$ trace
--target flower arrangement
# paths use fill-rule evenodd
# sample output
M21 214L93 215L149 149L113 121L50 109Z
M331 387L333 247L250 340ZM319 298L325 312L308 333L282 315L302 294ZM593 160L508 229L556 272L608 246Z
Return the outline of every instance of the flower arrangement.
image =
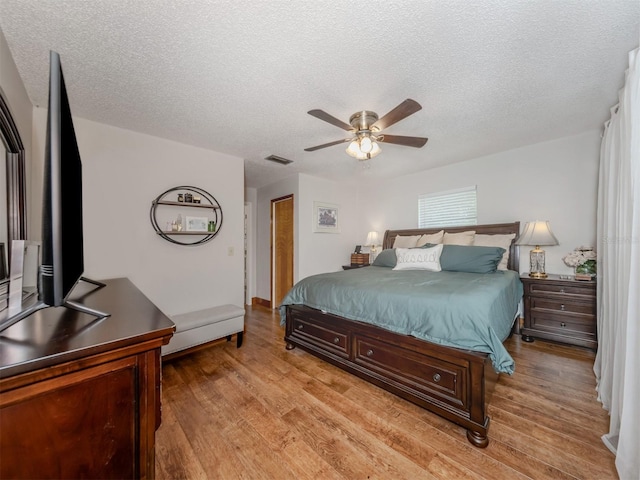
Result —
M596 262L597 255L592 246L580 246L575 249L562 258L562 259L567 266L574 267L577 273L596 274L597 260Z

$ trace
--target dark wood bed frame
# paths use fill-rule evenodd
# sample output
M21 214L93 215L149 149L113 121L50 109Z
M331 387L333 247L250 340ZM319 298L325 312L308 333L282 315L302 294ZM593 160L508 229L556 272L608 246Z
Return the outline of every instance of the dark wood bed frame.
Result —
M487 354L438 345L406 335L396 333L362 322L350 320L302 305L292 305L286 307L286 325L285 342L288 350L298 347L330 363L466 428L468 440L475 446L483 448L488 445L489 418L486 413L486 407L498 376L492 366ZM428 229L389 230L385 232L383 248L391 248L397 235L413 235L434 233L443 230L452 233L473 230L480 234L519 234L519 221L514 223ZM519 271L519 254L513 241L510 248L509 269Z

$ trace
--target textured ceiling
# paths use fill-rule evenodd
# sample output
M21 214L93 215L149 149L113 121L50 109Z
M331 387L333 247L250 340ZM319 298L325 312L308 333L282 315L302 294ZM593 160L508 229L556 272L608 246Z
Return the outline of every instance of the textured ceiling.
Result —
M73 112L79 117L243 157L247 187L259 187L296 172L336 179L373 180L404 174L602 127L622 85L628 52L639 44L640 4L639 0L367 0L251 0L112 0L76 1L0 0L0 24L33 104L47 104L48 50L60 52ZM421 149L384 144L382 154L363 165L345 154L346 144L306 153L304 148L344 138L345 131L307 115L308 109L322 109L347 123L351 113L366 109L383 115L408 97L420 102L424 109L389 128L385 133L429 137L429 142ZM295 161L286 167L264 160L271 153Z

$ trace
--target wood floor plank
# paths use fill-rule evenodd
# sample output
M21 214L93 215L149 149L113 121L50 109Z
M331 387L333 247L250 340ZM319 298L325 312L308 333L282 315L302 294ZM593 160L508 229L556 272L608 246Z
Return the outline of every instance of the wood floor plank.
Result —
M520 419L529 420L554 431L560 432L572 439L586 443L598 448L604 446L600 438L599 430L592 428L592 425L578 424L564 419L560 417L542 414L537 410L529 405L524 405L507 398L500 395L494 394L492 398L491 403L488 407L489 415L495 409L501 409Z
M319 382L310 382L305 388L305 392L312 395L324 404L329 405L335 411L348 418L374 436L380 439L389 447L399 454L405 456L425 470L440 478L481 478L449 458L440 456L438 450L419 440L413 435L405 430L392 427L386 418L374 411L361 408L361 397L354 402L343 395L339 395Z
M314 382L305 388L306 399L313 414L323 419L323 423L331 424L334 431L339 431L353 443L358 444L361 451L365 452L368 459L379 466L387 474L388 478L400 478L406 476L414 479L416 474L430 479L429 470L419 463L405 457L386 441L388 437L384 435L370 435L369 424L358 413L364 411L359 404L347 405L348 408L343 408L347 402L338 400L334 391L319 382ZM378 421L378 430L387 431L386 425ZM333 396L333 400L328 399Z
M488 479L541 478L563 478L562 473L535 459L491 438L489 447L485 449L479 449L470 445L466 440L465 429L407 402L397 402L396 396L381 390L377 394L377 401L369 403L380 409L375 412L380 415L390 412L393 424L397 428L401 427L410 431L422 441L440 452L444 452L464 467ZM536 476L531 477L530 472L536 472ZM351 396L351 391L346 394Z
M516 372L512 377L501 375L487 408L491 419L488 449L477 449L466 440L465 429L297 349L286 351L278 313L263 307L247 308L245 342L239 350L233 342L221 342L163 364L163 422L156 437L156 477L160 480L189 479L326 479L405 478L490 480L535 479L616 479L614 458L599 439L608 430L608 416L597 401L592 370L594 353L585 349L539 341L529 344L514 336L504 343L516 361Z
M539 414L529 418L520 414L521 410L517 409L513 411L504 410L498 406L490 405L489 414L494 424L498 423L510 426L519 424L519 430L525 432L531 437L543 442L553 448L558 449L582 459L588 463L595 459L608 458L606 447L597 435L587 427L571 431L575 424L559 419L553 419L553 422L542 422Z
M432 479L436 478L420 467L404 458L391 455L388 449L374 437L363 434L346 419L327 411L318 404L312 406L306 404L286 414L286 420L296 426L300 435L304 437L305 441L339 472L346 478L413 479L417 478Z
M244 415L248 424L263 438L266 444L264 450L269 452L280 461L284 461L295 478L321 479L342 478L326 461L303 440L296 430L284 418L271 415L256 399L254 402L247 402L242 408L238 410L240 414ZM219 387L230 387L226 390L231 400L231 392L235 389L232 381L225 385L220 382Z
M596 413L590 414L574 410L568 401L564 401L561 397L554 401L549 400L546 394L538 391L521 391L507 386L498 382L495 389L494 395L502 395L509 399L524 405L528 405L536 409L542 415L550 415L556 418L562 418L568 421L576 424L587 425L602 431L608 426L608 420L601 413L594 417Z
M539 390L545 392L549 395L549 399L553 401L557 398L570 399L575 406L582 405L585 410L591 411L596 408L603 408L595 400L595 390L593 387L593 378L589 389L581 389L576 381L554 381L547 378L541 378L520 370L511 376L504 376L502 384L520 390Z
M176 419L180 424L185 434L187 445L182 446L183 450L191 449L192 453L198 460L207 478L242 478L242 470L237 469L240 463L233 449L229 448L229 443L224 435L229 423L225 418L237 423L238 419L226 417L227 412L223 411L212 410L211 402L198 400L193 393L193 386L183 385L183 387L166 389L163 393L165 403L170 404ZM169 434L159 429L157 435L158 440L165 438ZM163 446L162 440L155 443L162 448L170 448L167 446Z
M203 479L208 479L207 475L190 445L188 439L172 411L172 405L164 405L162 413L162 424L158 431L158 435L160 435L166 440L156 445L156 475L160 478L169 478L177 480L188 479L198 480Z

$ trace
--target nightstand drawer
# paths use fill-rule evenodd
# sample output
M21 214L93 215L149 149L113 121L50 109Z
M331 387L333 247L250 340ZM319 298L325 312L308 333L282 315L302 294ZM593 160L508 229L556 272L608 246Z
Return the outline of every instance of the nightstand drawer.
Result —
M591 337L595 337L596 331L596 325L595 318L582 316L553 314L546 313L542 314L532 310L530 319L531 327L534 330L558 333L565 335L577 335L582 336L586 334Z
M533 310L544 310L554 312L562 313L566 312L570 313L588 315L592 316L596 314L596 307L593 302L589 303L569 302L558 299L541 298L532 296L530 299L530 308Z
M531 295L545 295L543 296L559 295L565 298L575 297L577 299L595 299L596 295L595 284L587 283L583 285L577 284L575 281L573 285L557 284L546 282L533 282L527 284L527 293Z

